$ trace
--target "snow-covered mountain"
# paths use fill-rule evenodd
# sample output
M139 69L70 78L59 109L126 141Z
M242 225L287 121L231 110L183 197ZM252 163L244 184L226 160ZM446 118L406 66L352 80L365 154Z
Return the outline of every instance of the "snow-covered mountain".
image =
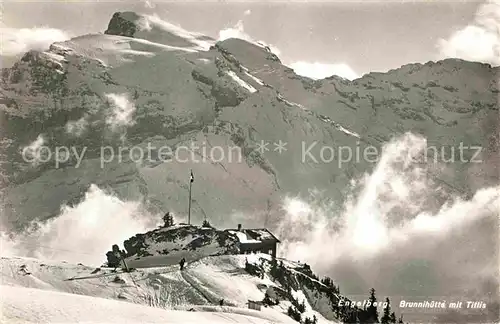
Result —
M466 145L481 145L486 149L480 154L492 164L495 160L497 125L498 67L452 59L424 64L410 64L386 73L371 73L351 82L337 77L314 81L297 75L266 47L237 39L216 42L208 37L189 32L154 17L127 12L114 14L104 34L85 35L52 45L46 52L31 51L10 69L3 69L1 95L4 201L6 226L21 228L33 219L46 220L59 214L61 204L73 204L80 200L91 184L109 189L122 200L143 200L152 211L163 210L184 211L187 192L185 185L187 169L192 168L197 176L193 215L196 221L207 215L216 226L235 211L254 214L251 220L257 224L274 221L268 215L277 215L283 194L302 194L313 188L318 188L337 201L341 201L350 180L373 168L373 163L351 159L344 162L338 154L331 157L319 151L322 146L359 148L360 153L369 146L380 148L385 141L408 131L425 134L429 144L450 147L462 142ZM452 172L435 172L434 177L455 193L467 196L478 185L470 182L471 163L452 164ZM195 144L195 157L208 156L207 163L196 161L183 150L178 158L163 164L158 147L165 146L174 149ZM120 148L141 147L146 153L148 143L157 149L150 149L150 157L138 162L137 151L117 153ZM495 182L496 172L492 169L482 169L482 184ZM59 153L61 162L56 165L54 149L59 146L68 147L69 153ZM287 142L285 153L277 154L272 143ZM269 142L268 150L256 150L260 141ZM49 146L51 156L37 150L40 145ZM304 161L304 146L309 147L317 143ZM24 148L28 158L23 159L20 153ZM321 153L328 162L319 161ZM113 149L115 157L107 159Z

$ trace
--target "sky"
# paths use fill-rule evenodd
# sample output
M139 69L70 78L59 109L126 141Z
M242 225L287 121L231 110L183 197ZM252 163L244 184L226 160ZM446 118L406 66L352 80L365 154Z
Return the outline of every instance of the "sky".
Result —
M128 10L158 15L163 19L181 26L186 29L203 33L218 39L221 34L235 36L246 35L271 45L283 62L297 71L318 78L336 74L352 79L369 72L383 72L410 63L423 63L450 57L456 57L498 65L500 61L500 0L486 1L459 0L453 1L426 0L378 1L317 1L313 2L297 1L237 1L216 2L212 1L117 1L19 1L7 0L3 2L2 44L2 55L4 66L12 64L13 56L32 48L46 47L52 42L87 33L103 32L114 12Z

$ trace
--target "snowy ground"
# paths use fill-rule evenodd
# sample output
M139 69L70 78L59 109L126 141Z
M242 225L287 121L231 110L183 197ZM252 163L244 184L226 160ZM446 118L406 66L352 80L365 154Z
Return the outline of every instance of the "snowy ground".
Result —
M64 293L39 289L8 286L1 286L2 310L1 323L126 323L181 323L185 324L194 323L253 323L258 324L275 323L275 321L253 316L249 309L246 315L221 312L196 312L168 310L140 305L135 305L124 302L80 295Z
M266 290L275 284L268 278L260 279L249 275L244 271L245 255L210 257L188 263L186 268L182 273L177 265L139 269L129 273L115 272L108 268L96 268L59 262L47 262L33 258L5 257L0 258L1 274L1 292L3 308L2 323L24 323L31 322L42 323L68 322L105 323L143 323L146 317L148 322L179 323L297 323L285 314L289 302L274 308L262 308L261 312L248 309L248 300L262 300ZM310 311L318 317L320 323L330 323L314 311ZM226 306L220 307L217 302L223 298Z

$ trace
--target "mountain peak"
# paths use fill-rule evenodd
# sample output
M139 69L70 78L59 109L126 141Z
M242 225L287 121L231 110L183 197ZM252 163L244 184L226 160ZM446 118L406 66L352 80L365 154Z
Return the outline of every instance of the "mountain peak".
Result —
M191 48L197 50L208 50L211 46L215 44L215 39L201 33L188 31L177 25L164 20L157 15L138 14L134 12L115 12L112 17L107 29L104 33L110 35L123 36L146 40L152 42L176 47Z
M112 17L109 23L106 31L104 32L105 34L121 36L134 37L134 35L139 29L137 23L141 17L137 13L133 12L115 12Z

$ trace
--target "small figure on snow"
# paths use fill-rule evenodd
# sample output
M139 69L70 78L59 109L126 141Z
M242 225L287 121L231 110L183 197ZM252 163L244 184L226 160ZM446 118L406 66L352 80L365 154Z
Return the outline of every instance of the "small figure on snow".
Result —
M25 266L24 264L19 267L19 272L20 272L24 275L28 275L32 274L27 270L26 264Z
M186 262L185 258L182 258L180 262L179 263L181 272L184 268L185 262Z
M113 272L116 272L116 269L121 266L122 260L122 256L123 258L122 252L119 248L115 243L112 247L112 251L107 253L108 261L108 266L114 268Z
M220 306L223 306L224 302L224 299L221 299L219 302Z

